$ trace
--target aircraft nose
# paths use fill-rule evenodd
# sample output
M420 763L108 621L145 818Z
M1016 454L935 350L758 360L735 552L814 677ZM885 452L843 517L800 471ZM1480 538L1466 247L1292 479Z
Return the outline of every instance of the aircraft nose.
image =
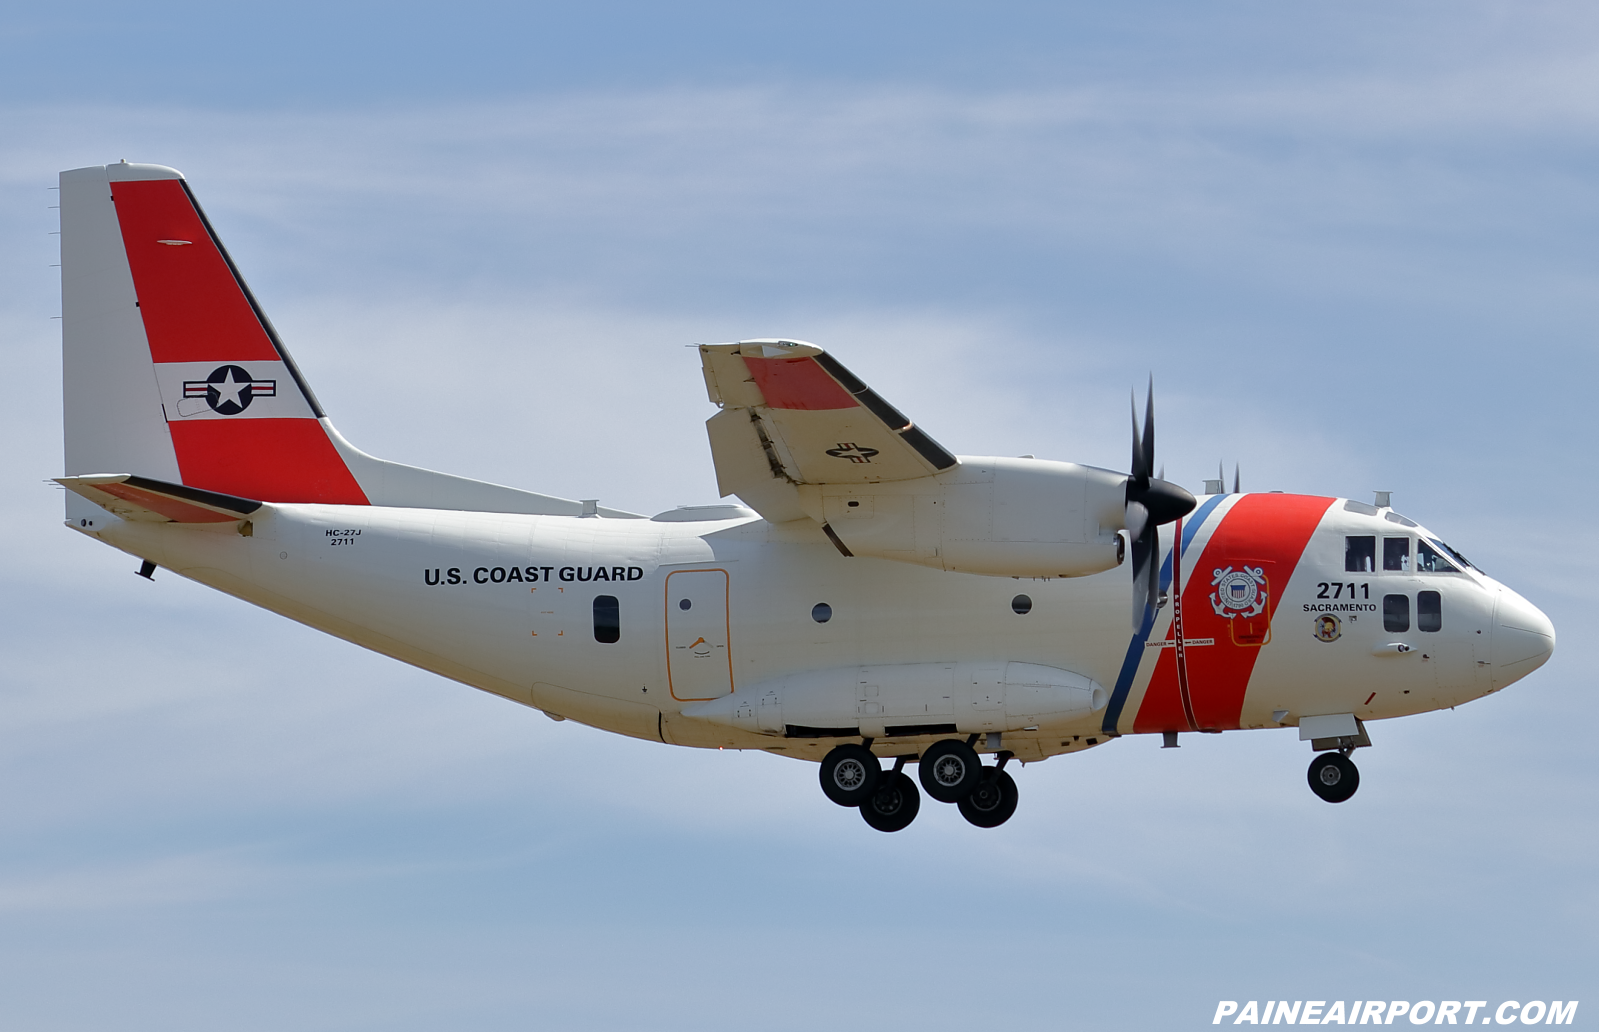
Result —
M1522 678L1544 664L1552 654L1556 636L1552 623L1543 612L1516 593L1508 589L1501 589L1495 611L1492 645L1492 656L1495 686L1502 687Z

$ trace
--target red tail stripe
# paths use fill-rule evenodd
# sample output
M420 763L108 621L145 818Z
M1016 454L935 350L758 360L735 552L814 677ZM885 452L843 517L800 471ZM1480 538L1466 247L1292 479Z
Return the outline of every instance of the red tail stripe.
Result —
M310 502L332 504L370 504L368 499L316 419L212 419L168 423L185 485L269 502Z
M111 190L154 362L280 360L277 352L179 180L112 182ZM170 246L159 241L177 239L192 241L192 246Z

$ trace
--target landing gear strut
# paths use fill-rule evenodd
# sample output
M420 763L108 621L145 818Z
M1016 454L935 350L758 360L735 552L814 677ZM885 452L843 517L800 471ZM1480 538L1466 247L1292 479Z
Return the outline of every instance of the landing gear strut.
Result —
M1336 803L1346 801L1354 795L1359 786L1359 772L1354 763L1342 752L1324 752L1314 756L1307 773L1307 780L1312 791L1325 802Z

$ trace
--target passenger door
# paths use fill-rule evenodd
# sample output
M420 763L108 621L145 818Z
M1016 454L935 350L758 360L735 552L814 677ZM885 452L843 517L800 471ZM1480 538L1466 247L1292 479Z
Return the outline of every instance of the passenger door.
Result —
M673 570L666 578L665 587L667 668L670 694L678 701L701 701L720 697L733 692L728 604L729 575L724 569Z

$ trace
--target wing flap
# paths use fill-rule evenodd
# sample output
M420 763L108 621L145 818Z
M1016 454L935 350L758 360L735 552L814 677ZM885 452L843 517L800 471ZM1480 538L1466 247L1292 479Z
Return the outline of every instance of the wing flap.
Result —
M779 523L801 518L806 515L800 504L796 485L789 479L769 442L763 440L759 419L750 408L725 408L706 423L721 496L736 495L770 522Z
M138 522L213 523L235 522L246 518L261 508L262 502L128 474L94 474L85 476L56 478L56 482L123 519Z

